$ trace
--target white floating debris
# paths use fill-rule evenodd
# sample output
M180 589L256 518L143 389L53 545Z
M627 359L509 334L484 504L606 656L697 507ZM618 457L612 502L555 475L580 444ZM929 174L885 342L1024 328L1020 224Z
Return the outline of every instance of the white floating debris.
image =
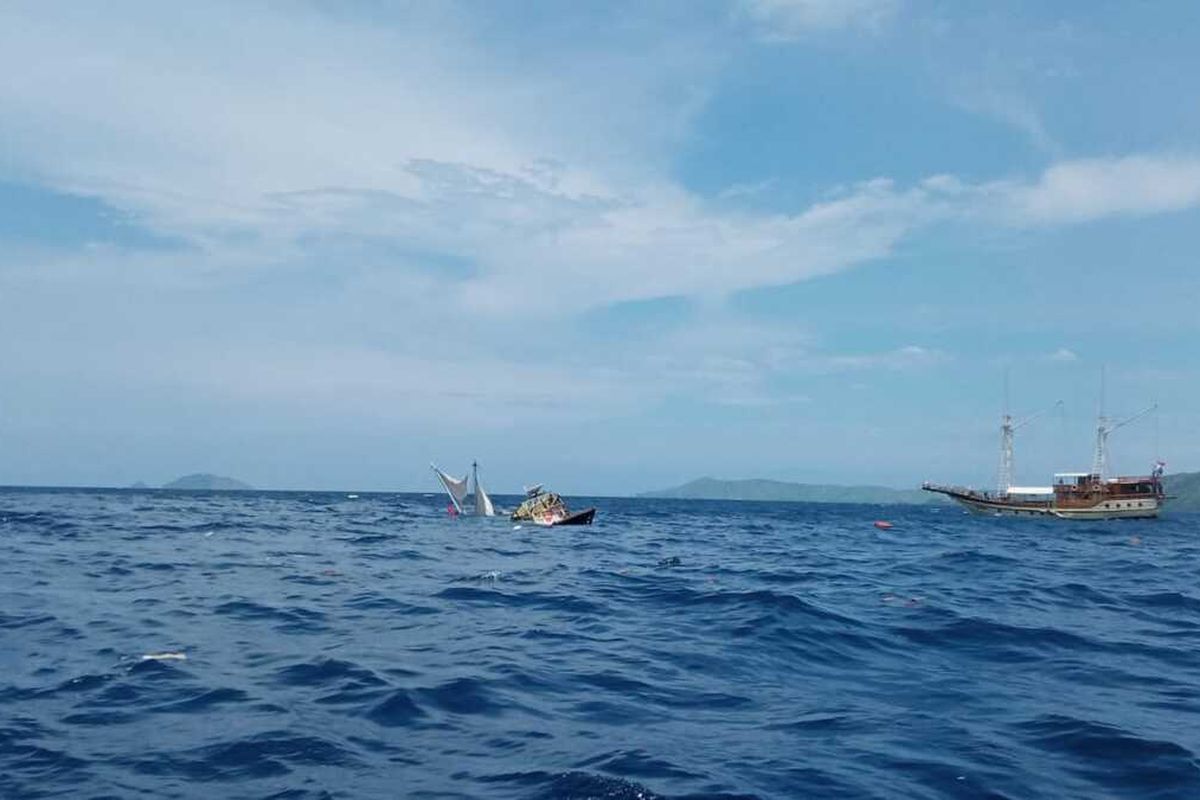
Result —
M360 495L356 494L348 494L346 499L358 499Z
M162 653L156 653L146 654L141 657L140 661L180 661L187 660L186 654L181 652L164 652Z
M512 530L520 530L523 526L519 524L513 526Z

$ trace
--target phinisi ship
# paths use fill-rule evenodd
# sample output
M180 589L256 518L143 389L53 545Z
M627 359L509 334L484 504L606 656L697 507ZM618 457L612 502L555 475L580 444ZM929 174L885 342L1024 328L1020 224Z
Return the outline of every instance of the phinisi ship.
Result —
M1111 433L1157 410L1155 405L1115 424L1102 414L1097 428L1094 460L1090 471L1055 473L1052 486L1017 486L1012 484L1014 432L1050 409L1014 423L1012 416L1006 413L1002 418L1001 455L998 484L995 491L978 490L971 488L924 483L921 487L927 491L943 494L955 500L973 513L993 515L1044 516L1071 519L1151 518L1157 516L1167 498L1162 481L1165 462L1155 461L1150 475L1109 477L1107 473L1108 437Z

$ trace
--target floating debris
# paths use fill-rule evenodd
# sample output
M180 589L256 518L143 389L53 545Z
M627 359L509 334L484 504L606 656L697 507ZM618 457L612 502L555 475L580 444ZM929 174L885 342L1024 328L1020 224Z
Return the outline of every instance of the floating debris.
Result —
M672 567L681 565L681 559L677 556L672 556L661 559L657 562L657 566L662 567Z
M180 652L164 652L160 653L154 653L142 655L139 661L182 661L187 660L187 654Z
M881 530L886 530L890 529L894 527L892 523L886 521L880 520L874 521L874 527Z

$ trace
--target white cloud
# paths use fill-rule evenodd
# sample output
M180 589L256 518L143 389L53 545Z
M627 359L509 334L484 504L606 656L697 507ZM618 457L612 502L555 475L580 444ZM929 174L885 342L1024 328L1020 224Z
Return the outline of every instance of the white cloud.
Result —
M1038 225L1085 222L1120 215L1143 215L1182 210L1200 204L1200 156L1134 155L1117 158L1098 158L1070 161L1052 165L1032 184L1001 183L994 186L1012 218L1019 223Z
M815 33L851 28L877 30L894 14L899 4L897 0L739 0L738 9L754 26L758 35L766 41L792 41L802 39Z
M144 4L98 15L85 7L61 7L54 13L0 8L0 95L7 111L0 122L9 158L23 174L66 190L99 195L161 227L176 229L205 241L232 228L279 223L266 199L276 193L335 186L409 194L417 188L406 165L426 158L519 176L533 169L566 191L605 192L653 173L659 152L676 141L704 94L689 88L712 68L704 48L663 47L651 52L582 52L573 54L570 70L536 69L490 49L466 23L433 16L419 5L406 7L392 26L328 16L298 6L248 9L239 4L205 4L172 9Z
M951 91L952 100L965 110L994 119L1019 131L1028 139L1030 143L1044 153L1058 155L1061 149L1048 130L1038 110L1029 98L1016 89L1002 87L979 78L959 77Z
M704 94L688 77L707 68L696 55L586 55L572 77L499 62L452 19L381 29L292 9L255 9L230 30L221 13L190 6L183 21L149 9L137 23L80 9L48 18L0 10L0 99L10 111L0 121L11 161L53 186L94 195L162 232L189 241L216 265L283 265L345 259L345 242L369 243L377 266L391 264L395 286L442 280L441 302L477 313L530 309L553 316L624 301L673 296L712 297L751 288L793 283L887 257L905 239L938 222L962 218L1037 226L1178 209L1200 202L1200 158L1147 155L1056 163L1033 182L1008 179L975 184L939 175L905 188L883 179L862 182L794 214L736 211L694 195L663 176L661 153ZM747 7L764 19L779 16L813 28L885 17L893 3L760 2ZM607 70L601 93L591 81Z
M1053 163L1032 181L1011 178L972 184L950 175L937 175L918 184L922 201L928 206L926 218L969 220L1019 227L1061 226L1124 216L1140 216L1179 211L1200 206L1200 155L1139 154L1120 157L1067 160Z
M883 369L891 371L902 371L930 367L946 362L950 358L945 352L916 345L907 345L893 350L879 353L855 354L827 356L819 361L829 369L840 370Z
M1048 361L1059 363L1071 363L1079 360L1079 356L1073 351L1064 347L1060 347L1046 357Z
M496 62L451 20L386 31L283 7L246 11L235 32L222 13L189 6L182 22L151 15L136 23L76 8L52 20L0 9L0 132L8 144L2 165L61 189L93 195L157 231L191 243L183 255L93 251L60 264L0 272L9 298L50 291L55 279L108 304L90 339L109 352L142 352L129 343L179 329L188 292L199 292L249 339L213 342L164 357L134 359L148 380L236 402L320 407L354 416L375 409L426 421L447 408L468 415L483 394L514 412L577 418L653 404L681 390L727 405L758 406L804 399L780 376L932 367L950 356L915 344L881 352L830 354L797 331L703 316L685 333L637 348L573 350L563 318L618 303L667 297L713 298L748 289L790 284L886 258L907 240L944 221L1032 226L1183 209L1200 203L1200 158L1148 155L1057 163L1035 178L972 182L941 174L905 187L886 179L863 180L793 213L732 210L722 201L763 187L738 187L711 202L665 177L663 154L705 94L693 84L708 62L691 55L583 58L582 75L556 75ZM885 19L892 3L759 3L756 12L790 30L844 27ZM321 303L256 307L235 293L240 280L251 297L264 273L282 285L316 282L329 297ZM26 350L45 361L114 370L101 352L71 359L81 328L62 329L62 341ZM115 318L149 319L123 338L112 335ZM196 342L213 322L197 311L186 335ZM147 308L163 302L146 285L170 296L157 317L125 299L139 296ZM280 347L280 331L305 340ZM175 364L209 365L189 374ZM30 316L29 329L53 327Z

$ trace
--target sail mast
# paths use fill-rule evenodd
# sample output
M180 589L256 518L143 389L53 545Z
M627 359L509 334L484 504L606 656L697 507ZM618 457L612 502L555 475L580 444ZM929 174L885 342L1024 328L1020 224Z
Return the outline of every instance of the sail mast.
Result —
M474 514L480 516L494 516L495 512L493 504L480 484L478 477L478 467L477 462L473 462L472 466L473 470L474 494Z
M1009 390L1009 372L1006 368L1004 376L1004 404L1002 416L1001 437L1001 451L997 482L997 494L1006 495L1012 485L1013 467L1013 423L1010 411Z
M1107 440L1111 429L1108 424L1108 420L1105 414L1105 368L1102 364L1101 371L1100 394L1098 408L1098 421L1092 473L1102 480L1105 478L1107 470Z

